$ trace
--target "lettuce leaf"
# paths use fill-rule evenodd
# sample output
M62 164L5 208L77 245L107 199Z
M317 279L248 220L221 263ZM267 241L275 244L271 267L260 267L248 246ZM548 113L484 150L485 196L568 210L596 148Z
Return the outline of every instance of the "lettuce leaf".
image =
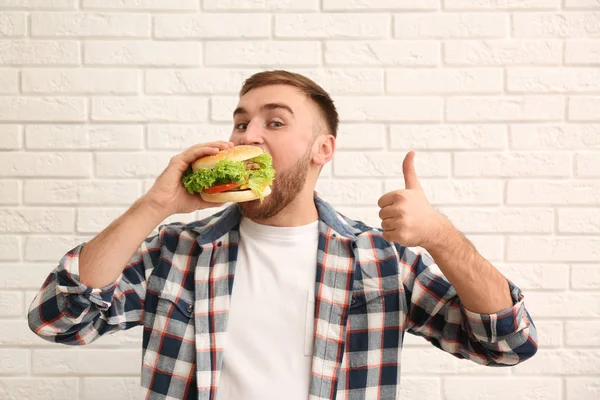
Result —
M264 153L259 156L249 160L260 164L261 168L257 170L245 170L243 162L227 160L222 160L212 169L202 169L196 172L192 172L191 168L187 170L183 177L183 183L189 194L199 193L208 188L219 184L232 183L246 184L262 201L263 199L262 192L264 187L272 183L275 176L275 171L272 166L272 158L268 153Z

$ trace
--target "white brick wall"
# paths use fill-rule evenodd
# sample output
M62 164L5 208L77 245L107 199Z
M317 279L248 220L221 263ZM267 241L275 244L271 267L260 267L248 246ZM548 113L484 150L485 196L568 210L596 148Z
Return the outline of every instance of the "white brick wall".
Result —
M479 399L596 400L600 393L600 0L0 0L0 399L139 400L140 328L106 338L84 349L67 349L45 343L30 332L25 321L26 309L50 269L69 248L95 235L147 190L172 154L194 143L228 137L230 116L242 80L258 70L282 67L308 75L332 93L342 117L336 158L324 171L317 190L344 213L378 226L376 201L385 192L403 187L401 161L408 150L417 150L416 167L431 202L465 232L484 256L525 290L527 304L539 329L541 350L534 359L515 368L491 369L453 358L414 337L408 337L404 357L402 391L404 400L474 400ZM171 216L167 221L199 219L203 213Z

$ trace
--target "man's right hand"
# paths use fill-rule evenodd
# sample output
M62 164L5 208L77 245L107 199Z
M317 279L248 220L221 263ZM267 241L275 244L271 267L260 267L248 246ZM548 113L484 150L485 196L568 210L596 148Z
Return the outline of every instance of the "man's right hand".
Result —
M194 145L183 152L173 157L166 168L157 179L151 189L144 195L143 200L153 209L166 217L179 213L189 213L201 209L220 206L222 204L205 202L198 194L189 194L183 184L182 179L185 172L193 162L202 157L212 155L217 153L221 150L225 150L234 146L231 142L220 141Z

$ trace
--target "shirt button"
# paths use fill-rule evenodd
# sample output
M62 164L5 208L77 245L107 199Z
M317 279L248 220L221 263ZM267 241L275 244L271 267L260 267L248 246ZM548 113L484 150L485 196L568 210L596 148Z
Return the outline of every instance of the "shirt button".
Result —
M193 310L193 305L188 305L187 310L190 314Z
M356 303L356 299L353 297L352 296L351 303L353 305Z

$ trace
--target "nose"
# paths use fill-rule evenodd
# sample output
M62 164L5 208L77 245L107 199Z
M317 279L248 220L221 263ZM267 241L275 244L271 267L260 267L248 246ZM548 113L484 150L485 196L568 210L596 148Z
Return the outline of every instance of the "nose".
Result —
M259 145L263 144L262 131L260 123L255 121L251 121L247 126L246 129L241 138L241 144L248 145Z

